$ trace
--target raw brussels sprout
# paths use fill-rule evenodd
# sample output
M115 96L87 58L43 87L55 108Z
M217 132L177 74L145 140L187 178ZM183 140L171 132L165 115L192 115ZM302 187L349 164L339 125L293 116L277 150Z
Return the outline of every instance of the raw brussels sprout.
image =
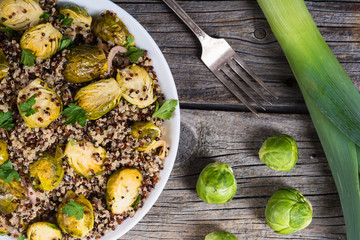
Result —
M82 238L88 234L93 228L94 224L94 220L93 209L91 203L82 195L77 195L71 190L66 193L64 201L60 205L58 209L56 216L57 222L62 231L69 234L74 237L78 238ZM78 220L75 215L70 218L65 212L64 214L63 209L71 200L82 206L84 210L83 218Z
M4 140L0 139L0 166L8 160L9 156L7 149L7 144Z
M75 100L80 107L85 109L87 118L91 120L95 120L101 117L110 111L117 106L119 101L121 97L121 90L116 80L112 78L106 79L95 82L88 85L82 88L76 93Z
M46 127L58 118L62 111L62 104L61 100L54 90L53 90L51 85L38 78L33 81L26 87L19 92L17 100L18 108L20 112L22 117L26 123L29 128L35 128ZM20 105L27 101L27 100L36 94L35 100L36 100L35 104L31 107L37 112L27 117L21 110Z
M87 29L91 30L90 29L91 24L92 22L92 18L88 13L85 8L79 6L73 3L67 3L62 6L60 10L60 14L64 14L63 15L73 19L72 25L73 24L78 27L86 30Z
M69 164L75 171L77 173L82 176L87 178L91 178L102 173L103 173L103 165L106 158L106 150L101 147L95 147L93 143L86 141L78 141L70 139L67 144L64 155L67 156L67 160Z
M121 214L131 209L132 204L135 202L139 195L139 192L143 178L142 175L138 169L130 168L126 168L117 171L112 174L109 179L107 185L107 190L106 199L108 208L112 213L117 214Z
M144 108L150 105L155 102L157 98L154 94L153 90L154 86L154 82L147 71L142 67L135 65L133 65L119 71L117 75L117 80L121 88L123 93L123 97L129 102L139 107L140 108Z
M281 171L290 171L295 165L297 161L298 157L298 151L296 141L291 137L287 135L281 134L283 135L278 135L271 137L264 141L263 145L260 149L259 154L260 160L266 164L270 168L274 170Z
M43 155L40 159L30 165L29 169L31 182L34 189L40 189L38 190L48 191L52 190L60 184L63 178L64 172L62 165L62 158L60 151L61 151L59 147L56 154L52 155L47 153Z
M28 240L61 240L62 238L62 234L60 229L55 225L51 223L45 222L38 222L33 224L28 228L27 232L27 236Z
M77 83L87 82L93 80L97 78L106 71L108 66L106 56L103 50L97 46L87 45L82 45L71 48L68 54L66 54L67 63L63 72L64 77L68 82Z
M20 45L22 49L28 49L33 51L35 56L44 59L50 58L52 56L57 52L62 35L51 23L47 23L43 24L40 24L29 29L23 34L20 41Z
M232 170L230 166L224 163L219 162L215 162L207 165L202 171L197 181L196 189L199 196L204 202L215 204L224 204L230 201L234 196L237 190L237 183Z
M126 26L116 14L112 12L108 11L104 12L106 13L101 14L101 16L95 19L93 25L93 31L96 36L107 42L113 43L120 46L124 46L128 44L127 37L129 37L133 38L133 36L129 31ZM134 43L131 44L134 45Z
M307 227L311 223L312 217L312 208L311 204L299 191L289 188L281 188L276 192L272 195L267 204L265 211L265 216L268 224L276 233L283 234L290 234L303 229Z
M37 24L40 22L40 16L44 13L39 4L36 0L2 0L0 3L0 23L12 29L17 30L24 30Z
M137 147L136 150L140 151L144 151L148 148L156 144L156 139L160 137L161 131L157 126L150 122L135 122L131 127L131 134L133 137L138 139L147 140L145 144L140 147Z
M225 231L215 231L217 232L213 232L207 235L206 234L205 240L238 240L234 235Z
M6 57L0 48L0 80L6 76L8 72L10 67L7 61Z
M15 211L17 208L20 202L20 200L25 199L25 191L21 185L22 184L18 181L12 181L8 183L7 183L1 179L0 180L0 214L9 214Z

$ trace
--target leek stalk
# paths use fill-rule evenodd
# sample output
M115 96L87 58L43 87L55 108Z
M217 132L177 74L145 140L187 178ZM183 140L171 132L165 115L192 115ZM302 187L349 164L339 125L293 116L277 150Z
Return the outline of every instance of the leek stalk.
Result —
M257 0L274 34L281 46L296 78L303 95L332 172L338 191L342 205L348 240L360 240L360 191L359 187L360 133L360 94L347 75L319 32L303 0Z

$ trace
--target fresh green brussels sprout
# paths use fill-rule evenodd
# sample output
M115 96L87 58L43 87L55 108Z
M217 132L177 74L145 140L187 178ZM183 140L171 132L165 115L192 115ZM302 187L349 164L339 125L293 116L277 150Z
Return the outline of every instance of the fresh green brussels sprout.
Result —
M156 139L160 137L161 131L157 126L150 122L135 122L131 127L131 135L135 138L144 140L148 141L143 145L141 147L137 147L136 150L140 151L144 151L148 148L156 144Z
M108 79L104 79L90 84L82 88L76 93L75 100L80 107L85 109L87 118L91 120L95 120L101 117L110 111L117 106L121 97L121 90L119 85L115 79L112 78Z
M95 147L93 143L86 141L77 141L69 138L65 151L64 156L67 156L67 160L69 164L75 171L75 172L84 177L89 178L99 175L103 172L103 165L105 161L106 157L106 150L101 147Z
M19 91L17 100L18 108L20 112L22 117L26 123L29 128L35 128L46 127L58 118L62 111L62 104L61 100L54 90L53 90L51 85L38 78L33 80L30 84L23 89ZM35 95L36 94L35 100L36 100L35 104L32 107L36 112L28 116L21 109L21 105L23 104Z
M21 185L22 184L18 181L12 181L8 183L7 183L1 179L0 180L0 197L1 195L0 202L0 214L9 214L15 211L17 208L20 202L20 200L25 199L25 191Z
M283 234L290 234L303 229L307 227L311 223L313 210L311 204L299 191L289 188L281 188L272 195L267 204L265 211L265 216L268 224L276 233Z
M132 168L124 168L113 173L110 177L107 183L107 190L106 199L108 208L112 213L117 214L121 214L131 209L132 204L135 202L139 195L139 192L143 178L142 174L138 169Z
M19 31L24 30L37 24L40 22L40 16L44 13L39 4L37 0L2 0L0 3L0 23L12 29Z
M215 231L217 232L213 232L207 235L206 234L205 240L238 240L234 235L228 232L224 231Z
M64 201L60 205L57 212L56 216L57 222L62 231L69 234L74 237L79 238L83 238L92 230L94 225L94 221L93 208L90 202L82 195L77 195L72 191L70 190L66 193ZM64 207L70 202L75 202L83 207L83 217L78 220L76 215L70 217L68 214L63 212Z
M224 163L219 162L215 162L207 165L202 171L197 181L196 189L199 196L204 202L215 204L224 204L230 201L234 196L237 190L237 183L232 170L230 166Z
M133 35L131 34L126 26L116 14L112 12L108 11L104 12L106 13L101 14L101 16L95 19L93 25L93 31L95 35L96 36L101 38L102 40L115 44L119 46L124 46L128 44L128 42L127 38L129 37L133 38ZM135 45L134 41L131 45Z
M9 155L7 149L7 144L4 140L0 139L0 166L4 163L9 159Z
M27 236L28 240L61 240L62 238L62 234L60 229L55 225L51 223L45 222L36 222L29 227L27 231Z
M85 30L88 29L90 30L90 27L92 22L92 18L88 13L85 8L79 6L73 3L65 3L61 8L59 13L69 18L73 19L72 25L73 24L78 27Z
M274 170L281 171L289 171L293 169L298 159L298 150L296 142L293 138L284 134L271 137L264 141L263 145L260 149L259 154L260 160L266 164L270 168Z
M117 80L121 88L123 93L123 97L129 102L139 107L140 108L144 108L150 105L155 102L157 98L154 94L153 90L154 86L154 81L146 70L142 67L135 65L131 65L119 71L117 75Z
M107 61L106 55L102 49L96 46L88 45L82 45L71 48L68 54L66 54L67 63L63 72L64 78L69 82L74 83L78 83L87 82L93 80L97 78L106 71L108 66Z
M46 59L51 57L58 51L59 43L62 38L62 34L50 23L46 23L44 24L40 24L33 27L27 30L22 36L20 41L20 45L22 49L27 49L32 50L34 55L42 59Z
M0 80L6 76L8 72L10 67L7 61L6 57L0 48Z

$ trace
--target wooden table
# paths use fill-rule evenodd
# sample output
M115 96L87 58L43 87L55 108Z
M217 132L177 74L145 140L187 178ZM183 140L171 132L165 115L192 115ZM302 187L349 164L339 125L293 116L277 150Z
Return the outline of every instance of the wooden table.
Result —
M257 117L249 112L208 70L199 59L201 49L197 39L177 17L159 0L116 1L119 5L130 13L148 30L163 52L172 70L180 98L182 119L180 148L174 169L164 191L154 206L141 222L121 239L175 239L202 240L207 233L217 230L227 230L242 239L346 239L344 222L340 203L331 173L299 89L286 60L259 7L255 0L221 1L179 1L179 3L200 26L211 36L226 38L233 47L267 84L275 90L280 98L271 105L266 105L268 111ZM360 82L360 0L340 1L313 0L306 3L322 34L350 77L359 88ZM269 198L279 187L287 186L300 190L312 203L314 210L313 220L310 226L304 230L289 236L276 235L266 224L264 210ZM238 184L238 190L234 199L228 204L219 206L207 204L201 201L195 191L196 180L203 167L213 161L222 161L233 167ZM287 174L271 170L259 161L257 153L263 141L268 137L279 133L285 133L294 137L299 146L299 159L295 168Z

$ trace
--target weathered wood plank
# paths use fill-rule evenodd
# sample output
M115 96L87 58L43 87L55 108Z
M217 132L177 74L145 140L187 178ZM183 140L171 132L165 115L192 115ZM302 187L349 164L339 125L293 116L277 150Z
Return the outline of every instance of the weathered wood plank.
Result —
M165 189L155 205L140 223L121 239L173 239L202 240L207 233L222 229L233 233L240 239L248 240L269 239L346 239L344 222L340 204L331 173L310 119L307 115L292 115L262 114L258 119L249 113L242 113L211 111L182 110L182 128L180 146L177 160L169 181ZM284 186L295 188L302 192L312 203L314 210L314 218L310 226L304 230L289 236L274 234L266 224L264 210L269 197L279 188ZM199 173L206 164L216 161L227 162L233 168L238 184L238 190L233 201L225 205L213 205L202 202L198 197L195 190L196 182ZM260 162L257 153L263 141L268 137L279 133L284 133L293 136L298 143L299 153L299 159L296 166L292 171L285 173L273 171Z

